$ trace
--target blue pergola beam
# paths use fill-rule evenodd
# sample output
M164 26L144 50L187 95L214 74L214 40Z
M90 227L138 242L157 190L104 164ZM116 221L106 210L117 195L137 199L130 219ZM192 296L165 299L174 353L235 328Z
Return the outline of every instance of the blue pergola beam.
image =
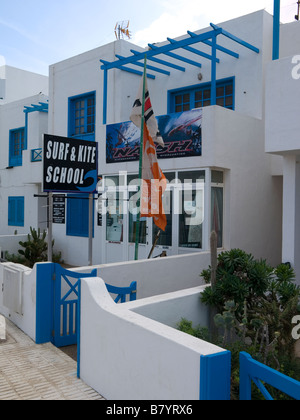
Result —
M211 23L210 22L210 26L215 30L221 30L221 34L238 43L247 48L257 53L259 53L259 49L254 46L251 44L231 34L222 28L218 27L218 26Z
M217 44L216 47L216 49L222 52L227 54L228 55L232 56L238 59L239 58L239 54L222 46ZM205 41L200 41L203 43L211 47L212 47L212 42L208 40L203 40ZM189 31L187 31L190 37L195 37L198 35L193 32Z
M168 67L173 68L180 71L185 72L185 68L169 62L163 60L156 57L148 57L148 60L151 61L152 61L165 66ZM130 51L134 54L136 55L140 53L136 51L131 49Z
M216 105L216 91L217 87L216 82L217 74L216 76L217 71L216 66L216 51L217 51L216 47L216 43L217 35L216 35L212 37L212 58L213 56L211 63L211 105Z
M150 65L146 65L147 69L164 74L170 76L170 72ZM131 64L144 68L144 64L137 62ZM121 60L126 58L120 55L116 54L116 57Z
M217 34L221 34L221 28L216 31L214 30L198 35L192 38L186 38L182 40L177 42L174 46L173 44L168 44L161 47L157 47L153 49L134 55L128 57L123 60L120 60L112 62L107 62L100 68L109 70L113 68L120 68L120 66L125 66L126 64L130 64L144 59L146 53L147 59L151 59L150 58L160 54L165 54L172 51L176 49L183 48L187 46L201 42L205 40L211 39L213 35L217 32ZM178 56L180 59L184 59L182 57Z
M202 64L200 63L181 56L172 52L164 52L163 54L167 55L168 56L177 60L182 61L188 64L198 67L202 68ZM148 44L149 47L153 50L160 49L160 47L158 47L153 44Z
M273 23L273 46L272 59L275 60L279 59L280 45L280 0L274 0L274 4Z
M119 69L124 71L127 72L141 76L143 75L143 72L141 72L131 68L123 66L124 65L119 65L118 68ZM146 76L151 79L155 79L155 76L147 73ZM105 65L107 62L108 64L110 63L104 60L99 60Z
M183 47L187 52L188 51L205 58L209 60L212 60L212 56L199 50L189 46ZM173 39L168 37L167 39L170 43L175 44L179 42ZM219 63L220 61L217 57L217 62Z
M217 36L221 34L227 37L233 41L259 54L259 49L247 42L233 35L221 28L211 23L212 30L206 32L198 35L192 32L188 31L189 37L178 41L168 38L169 43L160 47L153 44L148 44L151 49L147 51L139 52L131 49L132 55L125 58L117 55L119 59L113 62L108 62L101 59L102 64L101 69L104 70L103 107L103 124L106 124L107 110L107 86L108 70L113 69L118 69L132 73L142 75L142 72L126 67L129 64L141 66L138 62L147 58L147 60L153 61L165 66L177 69L185 72L185 68L158 58L156 57L161 54L167 55L175 59L200 68L202 64L190 59L173 53L174 50L181 48L210 60L211 60L211 105L216 105L216 66L220 61L216 55L217 50L239 59L239 54L217 44ZM191 47L192 44L203 43L211 47L213 53L210 55ZM156 67L148 66L148 68L154 71L159 71ZM147 73L147 77L154 79L156 77ZM159 72L170 75L170 73L162 70Z
M39 102L39 104L31 104L31 106L24 106L24 110L23 111L24 113L37 112L43 112L47 113L48 111L48 104L46 103Z

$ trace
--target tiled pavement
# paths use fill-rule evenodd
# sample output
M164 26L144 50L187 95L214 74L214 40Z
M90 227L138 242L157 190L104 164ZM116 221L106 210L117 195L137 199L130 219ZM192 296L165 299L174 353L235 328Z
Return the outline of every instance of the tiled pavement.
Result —
M3 342L0 341L0 400L104 400L104 398L77 377L77 364L74 360L50 343L39 345L36 344L10 321L6 319L6 326L7 340Z

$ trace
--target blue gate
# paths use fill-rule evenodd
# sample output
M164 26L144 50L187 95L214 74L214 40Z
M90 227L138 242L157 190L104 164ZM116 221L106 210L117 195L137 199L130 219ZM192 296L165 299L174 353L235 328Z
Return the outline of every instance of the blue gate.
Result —
M77 312L78 308L79 286L80 279L87 277L97 277L97 270L95 269L89 273L79 273L64 269L59 264L55 264L54 285L54 323L53 344L58 347L71 345L77 343L77 333L78 319Z
M80 297L80 279L88 277L97 277L97 270L95 269L88 273L79 273L62 268L59 264L54 264L54 328L52 341L55 346L60 347L76 344L78 333L80 327L79 323ZM130 301L136 300L136 282L132 282L129 287L117 287L106 284L107 291L117 296L114 299L116 303L120 301L122 303L126 301L126 295L129 295Z

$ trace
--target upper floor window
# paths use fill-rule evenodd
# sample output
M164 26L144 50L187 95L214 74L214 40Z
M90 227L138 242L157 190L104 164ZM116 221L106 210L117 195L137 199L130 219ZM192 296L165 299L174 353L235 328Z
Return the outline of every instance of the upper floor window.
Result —
M22 151L26 148L25 141L25 129L24 127L16 129L10 130L9 137L9 166L22 166Z
M81 95L76 97L69 98L69 136L77 136L83 138L86 136L93 136L95 132L95 93L90 93L85 95Z
M182 112L197 108L202 108L211 105L211 83L207 83L196 86L175 90L170 92L170 113ZM229 109L234 109L234 78L218 81L217 80L216 99L216 104Z

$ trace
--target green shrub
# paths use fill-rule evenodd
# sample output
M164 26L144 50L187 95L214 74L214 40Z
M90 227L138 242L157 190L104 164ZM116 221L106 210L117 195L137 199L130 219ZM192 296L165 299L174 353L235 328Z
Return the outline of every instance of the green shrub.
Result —
M25 249L21 249L17 252L19 252L22 263L32 268L35 263L48 261L47 250L48 252L48 244L46 241L46 231L41 232L40 228L37 230L31 227L30 232L27 237L27 241L21 242L20 240L19 244ZM53 262L62 263L61 256L61 252L55 253L53 251ZM52 247L54 244L54 239L52 242Z
M265 260L255 260L253 256L239 249L233 249L219 254L216 272L216 281L213 288L208 286L201 295L201 301L212 308L213 319L218 331L218 336L212 336L209 331L198 326L195 328L190 321L183 319L178 326L180 330L213 343L231 351L232 361L231 390L231 398L234 400L239 398L239 355L240 351L246 351L255 359L299 381L300 377L300 360L295 358L294 351L295 341L292 336L292 318L299 313L300 287L294 284L295 276L294 270L288 264L281 264L275 269L268 265ZM268 388L274 399L289 399L286 395L279 391ZM202 271L201 275L207 284L211 282L211 267ZM254 385L252 399L262 399L262 395ZM205 336L201 332L205 331Z
M239 337L259 347L260 352L264 354L263 361L272 353L275 362L278 354L288 354L292 356L294 341L291 334L292 328L291 318L299 313L299 307L300 287L294 284L295 274L292 268L285 264L281 264L275 269L268 265L265 260L255 260L252 255L238 249L234 249L219 254L216 275L216 284L214 288L208 286L201 296L201 301L206 304L215 308L218 313L217 317L218 325L223 327L228 334L228 328L225 324L225 317L231 320L231 327ZM210 268L200 273L207 283L210 279ZM228 313L228 301L232 306Z

